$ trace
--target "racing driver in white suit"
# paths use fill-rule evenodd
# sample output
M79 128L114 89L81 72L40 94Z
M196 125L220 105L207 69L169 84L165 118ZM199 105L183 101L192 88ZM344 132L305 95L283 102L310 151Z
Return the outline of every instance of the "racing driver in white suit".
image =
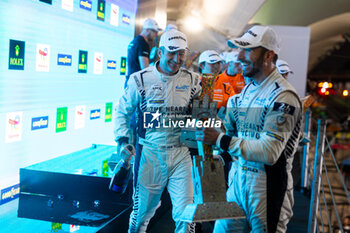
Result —
M293 188L291 172L293 157L298 144L300 128L301 108L301 103L294 89L279 73L275 66L279 49L278 37L271 28L263 26L253 26L242 37L227 41L230 47L236 46L241 48L237 59L243 64L243 76L248 77L253 81L246 85L240 94L234 96L229 99L227 112L225 120L226 134L220 133L213 129L207 129L197 132L197 139L209 144L216 145L239 159L232 164L229 175L229 187L227 191L227 200L236 202L246 214L246 222L231 219L225 220L217 220L214 229L214 233L231 232L244 232L263 233L286 232L288 222L292 216L293 196Z
M186 222L180 221L180 217L187 204L193 203L193 191L191 170L192 162L188 148L180 144L180 129L169 125L169 120L173 122L185 119L193 99L201 93L200 76L181 67L185 60L187 45L187 38L183 33L176 30L169 30L161 36L158 52L160 59L155 65L142 70L131 75L124 94L120 100L116 115L115 141L120 145L127 144L130 134L129 119L136 110L138 122L136 151L137 151L134 164L134 179L133 210L130 217L129 226L129 232L146 232L147 226L155 212L163 191L166 186L173 205L172 214L176 227L175 232L183 233L194 231L194 225ZM164 118L167 125L163 125Z

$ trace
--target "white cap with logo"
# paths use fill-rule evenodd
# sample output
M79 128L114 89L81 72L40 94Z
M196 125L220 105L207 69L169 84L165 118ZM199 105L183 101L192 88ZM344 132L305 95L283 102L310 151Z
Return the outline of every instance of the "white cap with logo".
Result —
M232 51L228 53L227 53L225 58L225 62L227 63L232 62L237 63L241 63L238 60L238 53L240 52L236 51Z
M168 24L165 29L165 31L176 29L174 30L178 30L178 27L176 25L172 24Z
M286 61L279 59L276 61L276 65L279 72L280 73L282 74L289 73L293 74L293 72L290 67L288 63Z
M177 30L173 29L163 33L160 39L159 46L160 47L164 47L169 51L171 52L180 50L184 49L188 49L187 46L187 38L185 34Z
M230 40L227 41L228 46L232 48L238 47L241 48L248 48L263 47L269 50L271 50L275 52L275 54L278 54L280 50L280 41L277 35L273 29L267 26L263 26L257 25L258 26L254 26L247 31L242 37L238 38L234 38Z
M154 30L158 32L162 30L158 25L156 21L154 19L148 18L144 21L143 25L143 29L150 29Z
M205 62L212 64L214 63L221 62L223 60L219 54L219 53L213 50L207 50L203 52L202 52L199 57L199 61L198 64L202 64L200 63Z

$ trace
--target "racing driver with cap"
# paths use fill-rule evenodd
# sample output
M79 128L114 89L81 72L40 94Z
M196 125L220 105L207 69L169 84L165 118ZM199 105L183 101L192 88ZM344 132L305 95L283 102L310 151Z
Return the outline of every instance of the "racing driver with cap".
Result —
M200 76L181 67L185 60L187 45L187 38L182 32L175 30L168 30L160 38L159 48L157 52L160 59L155 65L142 70L131 75L124 94L120 100L116 115L115 141L122 147L126 145L130 136L129 119L135 110L137 114L138 124L137 134L136 153L134 165L134 177L133 208L129 223L129 232L146 232L147 226L155 212L163 191L166 186L172 202L172 214L176 227L175 232L182 233L194 231L194 224L181 221L180 216L187 205L193 202L193 190L191 170L192 162L188 148L180 144L180 128L164 127L162 119L170 120L184 120L192 103L192 99L201 95Z
M278 38L274 30L266 26L252 26L242 37L227 41L230 47L240 47L238 59L243 64L243 75L249 77L252 81L244 87L241 93L230 98L224 124L227 130L225 135L212 128L207 128L201 131L197 131L197 139L205 143L217 146L239 159L231 165L229 177L229 187L226 194L227 201L235 201L245 213L247 219L243 222L235 219L217 220L214 229L214 233L231 232L250 232L257 233L266 232L270 233L281 232L286 232L287 224L292 217L293 195L293 188L291 172L293 157L298 145L300 131L301 103L295 89L280 74L276 68L275 64L279 50Z

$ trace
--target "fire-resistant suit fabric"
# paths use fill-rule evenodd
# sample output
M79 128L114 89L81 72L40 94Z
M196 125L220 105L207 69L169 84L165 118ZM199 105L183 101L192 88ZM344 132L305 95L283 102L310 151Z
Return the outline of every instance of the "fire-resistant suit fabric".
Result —
M115 139L120 143L127 141L130 131L128 127L129 119L133 112L137 110L138 126L138 142L136 146L137 151L134 164L134 177L133 210L130 217L129 232L146 232L147 226L155 212L163 191L167 187L173 206L172 214L176 225L176 232L190 232L194 231L194 225L180 221L180 217L187 204L193 203L193 188L191 170L192 162L188 148L180 144L180 128L168 123L184 120L189 111L192 99L200 95L201 90L200 83L200 77L196 74L181 68L174 76L167 76L157 71L157 63L154 67L149 67L132 75L129 80L124 95L120 100L116 115Z
M245 85L245 81L243 75L241 74L237 74L233 76L231 76L227 74L227 70L224 71L224 72L219 75L219 76L223 83L231 86L233 90L233 95L238 94L241 92Z
M229 187L227 191L227 200L236 202L245 213L246 221L242 225L242 221L228 220L216 220L214 233L229 232L251 232L255 233L268 232L286 232L286 226L293 214L292 210L293 202L293 183L291 173L293 157L298 145L300 133L300 124L302 109L300 100L293 87L275 70L261 83L250 82L241 93L229 99L227 114L225 120L228 135L220 135L217 141L218 146L239 159L232 164L229 176Z
M235 94L232 88L229 84L225 84L220 76L216 76L218 77L215 77L213 95L213 100L217 102L217 109L219 109L222 107L226 107L228 99Z

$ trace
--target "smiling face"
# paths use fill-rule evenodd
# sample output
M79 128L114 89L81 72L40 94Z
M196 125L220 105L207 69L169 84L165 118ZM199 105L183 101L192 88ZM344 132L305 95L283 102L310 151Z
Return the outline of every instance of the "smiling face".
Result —
M264 54L265 50L261 47L256 47L258 48L253 48L241 49L238 55L238 61L240 61L242 65L243 73L243 75L250 78L254 78L256 76L260 75L263 71Z
M228 63L227 73L230 75L239 74L243 73L242 72L242 66L240 62L236 62L232 61Z
M221 68L221 62L211 63L206 62L202 62L200 65L201 69L202 69L202 73L209 74L217 75L220 74Z
M159 67L158 67L161 73L163 73L167 75L172 75L178 72L178 71L184 62L186 57L186 50L182 49L177 51L171 52L166 49L162 46L158 51L158 55L160 58L159 63Z

